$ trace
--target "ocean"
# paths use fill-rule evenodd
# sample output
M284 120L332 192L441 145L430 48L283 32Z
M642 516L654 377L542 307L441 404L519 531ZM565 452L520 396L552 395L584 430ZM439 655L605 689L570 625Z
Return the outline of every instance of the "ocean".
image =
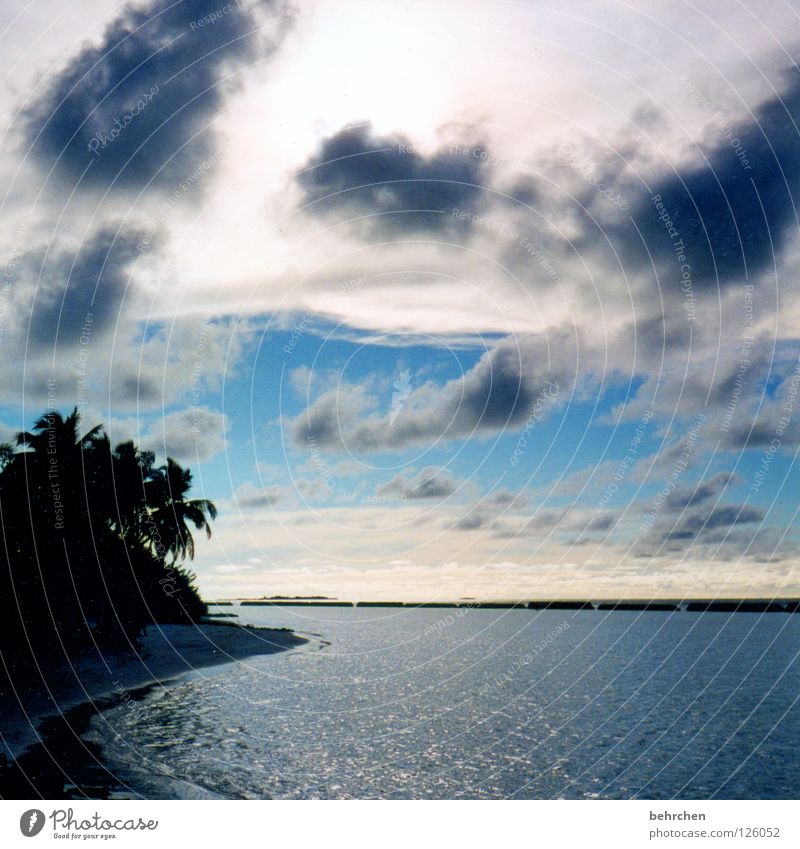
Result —
M95 715L84 738L98 747L113 779L112 798L157 798L620 799L799 798L800 762L795 753L800 734L800 614L551 611L468 609L232 607L220 609L239 614L241 624L289 627L310 638L302 648L200 671L171 687L155 689Z

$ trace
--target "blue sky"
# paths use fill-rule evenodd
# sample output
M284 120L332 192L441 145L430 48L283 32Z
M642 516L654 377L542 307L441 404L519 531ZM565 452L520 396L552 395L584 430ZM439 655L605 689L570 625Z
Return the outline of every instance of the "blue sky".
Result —
M29 425L45 407L80 408L87 426L103 421L114 440L130 439L193 468L197 491L221 507L213 539L199 547L194 567L209 597L320 593L351 598L796 596L800 359L797 273L800 91L791 7L752 11L712 2L703 11L655 1L636 9L606 0L567 12L545 4L432 2L426 5L312 2L243 4L220 16L208 0L127 4L93 0L80 17L40 4L19 14L4 37L10 71L5 91L0 301L1 437Z

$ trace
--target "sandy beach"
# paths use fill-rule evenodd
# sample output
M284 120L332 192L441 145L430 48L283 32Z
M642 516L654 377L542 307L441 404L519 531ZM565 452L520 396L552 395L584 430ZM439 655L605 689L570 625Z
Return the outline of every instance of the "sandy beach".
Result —
M287 629L250 628L226 622L195 625L171 625L151 626L136 648L127 650L93 651L68 659L63 657L45 670L10 670L14 684L1 683L0 700L2 753L10 761L20 756L29 746L42 742L42 725L63 724L67 714L79 714L84 719L144 688L165 684L202 669L283 651L303 645L308 640Z

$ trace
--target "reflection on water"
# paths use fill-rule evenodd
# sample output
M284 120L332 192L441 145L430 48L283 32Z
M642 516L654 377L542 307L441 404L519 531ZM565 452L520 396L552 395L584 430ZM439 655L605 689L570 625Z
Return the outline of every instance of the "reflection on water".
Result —
M115 707L95 718L87 738L100 745L111 769L134 794L152 797L322 798L710 798L796 798L800 793L800 768L793 751L800 734L800 661L800 616L575 611L249 608L232 608L245 623L288 627L320 637L302 649L198 673L192 680Z

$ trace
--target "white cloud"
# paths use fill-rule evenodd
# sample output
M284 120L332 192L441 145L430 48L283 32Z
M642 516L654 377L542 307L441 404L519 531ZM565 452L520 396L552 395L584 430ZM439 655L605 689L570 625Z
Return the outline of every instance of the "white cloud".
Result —
M153 450L160 456L169 456L181 462L196 463L204 462L225 451L227 447L227 434L230 426L227 415L204 407L181 410L165 415L142 438L142 447Z

